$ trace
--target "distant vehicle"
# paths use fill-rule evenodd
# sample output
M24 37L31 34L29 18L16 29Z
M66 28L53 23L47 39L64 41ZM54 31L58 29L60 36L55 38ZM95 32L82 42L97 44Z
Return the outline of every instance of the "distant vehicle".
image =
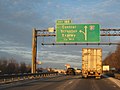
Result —
M66 72L66 75L75 75L75 69L73 68L68 68Z
M95 76L97 78L101 78L102 70L102 49L100 48L86 48L82 49L82 77L85 77L86 78L90 76Z
M75 72L77 74L81 74L81 69L76 69Z

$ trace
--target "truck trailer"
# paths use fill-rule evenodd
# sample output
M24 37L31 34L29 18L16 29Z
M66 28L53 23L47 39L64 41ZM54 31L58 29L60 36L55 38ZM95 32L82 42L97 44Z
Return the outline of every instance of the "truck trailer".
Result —
M82 51L82 77L86 78L92 76L96 77L97 78L101 78L102 70L102 49L100 48L83 48Z

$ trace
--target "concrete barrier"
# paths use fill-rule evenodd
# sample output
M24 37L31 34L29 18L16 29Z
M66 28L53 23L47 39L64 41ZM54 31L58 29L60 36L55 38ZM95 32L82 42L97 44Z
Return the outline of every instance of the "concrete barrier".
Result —
M114 74L114 75L116 79L120 79L120 74Z

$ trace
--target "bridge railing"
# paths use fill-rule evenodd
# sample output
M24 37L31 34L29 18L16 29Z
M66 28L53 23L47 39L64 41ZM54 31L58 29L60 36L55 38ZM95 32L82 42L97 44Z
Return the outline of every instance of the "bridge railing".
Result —
M59 74L56 72L47 72L45 73L31 73L17 74L8 74L0 75L0 84L10 83L13 82L23 80L36 79L50 76L57 75Z

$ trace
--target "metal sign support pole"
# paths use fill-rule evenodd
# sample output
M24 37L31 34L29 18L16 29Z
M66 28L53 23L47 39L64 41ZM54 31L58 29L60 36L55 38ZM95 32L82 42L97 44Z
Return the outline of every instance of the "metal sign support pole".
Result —
M34 28L32 32L32 64L31 73L36 73L36 63L37 51L37 30Z

